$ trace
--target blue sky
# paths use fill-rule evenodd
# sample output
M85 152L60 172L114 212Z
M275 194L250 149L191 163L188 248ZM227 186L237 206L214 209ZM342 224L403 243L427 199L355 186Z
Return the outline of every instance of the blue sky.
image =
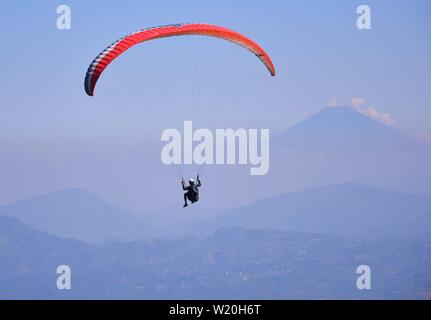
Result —
M2 48L0 87L0 146L4 152L22 159L36 153L51 159L57 157L60 149L73 158L73 152L65 149L72 145L82 152L91 152L105 146L139 143L135 128L115 106L114 99L120 100L150 134L158 135L154 125L139 106L138 98L130 93L131 73L138 77L140 87L148 88L152 107L166 127L170 124L163 112L180 122L196 108L203 111L214 102L215 93L211 91L222 68L229 69L231 83L226 90L226 101L217 102L222 105L235 96L235 90L252 92L238 107L229 125L267 127L276 133L286 129L329 104L349 105L354 97L364 100L363 108L373 107L376 112L388 114L394 122L393 126L412 136L431 136L431 44L429 40L431 25L429 1L180 1L3 1L0 12ZM179 22L202 22L219 24L243 33L262 45L271 56L277 69L276 79L269 78L264 67L249 52L217 40L166 39L133 49L109 68L98 85L95 98L87 97L83 89L85 71L93 58L106 46L125 34L147 27ZM191 75L187 67L202 67L203 82L210 86L209 90L202 89L198 101L191 101L190 95L196 94L191 81L190 94L181 87ZM359 31L356 27L356 7L361 4L370 5L372 12L372 31ZM70 5L72 12L72 29L61 31L56 28L56 7L61 4ZM160 79L169 76L175 78L167 98L160 86ZM168 104L167 109L159 110L152 105ZM13 195L25 194L24 189L17 188ZM262 88L262 93L256 98L252 93Z
M2 3L1 18L1 35L4 43L0 68L3 70L1 80L2 128L25 135L25 127L31 136L31 126L40 131L75 130L82 117L89 118L90 124L100 114L88 109L94 102L87 98L82 89L82 78L91 59L108 44L125 34L144 27L186 21L216 23L239 31L258 41L271 55L277 68L277 78L270 84L266 98L277 117L268 117L268 125L278 130L288 127L327 104L334 96L338 104L349 104L354 97L362 98L379 111L389 113L399 128L414 135L431 132L430 120L431 46L428 38L431 26L428 14L431 6L428 1L394 1L389 4L383 1L367 1L372 10L372 31L360 31L355 28L356 8L362 1L272 1L266 2L238 1L233 4L229 1L205 2L201 1L161 2L132 1L118 2L110 1L85 3L79 2L64 2L72 8L72 30L58 31L55 26L58 1L11 1ZM212 52L213 56L204 58L210 63L206 72L213 72L219 67L216 60L217 52ZM179 41L166 42L167 49L174 50ZM250 65L239 63L238 72ZM217 49L222 45L211 43L212 48ZM57 128L59 119L63 128ZM257 72L262 71L255 65Z

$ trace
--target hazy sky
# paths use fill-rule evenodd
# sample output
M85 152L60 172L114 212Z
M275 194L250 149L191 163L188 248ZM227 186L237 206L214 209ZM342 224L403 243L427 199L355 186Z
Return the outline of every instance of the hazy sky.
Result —
M6 201L37 192L40 182L22 172L41 169L36 163L61 157L72 158L86 151L96 164L104 158L97 150L110 149L114 145L139 145L139 126L144 126L146 133L157 135L157 126L140 107L140 97L130 88L136 83L139 90L146 89L150 112L155 112L161 127L177 125L186 118L199 118L203 126L212 104L221 111L217 115L224 119L230 104L245 91L245 96L230 119L229 125L268 127L274 132L282 131L329 104L350 105L353 99L365 109L371 107L378 113L387 113L395 127L413 136L431 137L431 43L428 38L431 33L430 1L251 1L2 1L0 13L2 46L0 64L0 149L5 158L0 173L10 171L8 160L21 173L7 191L3 189L0 201ZM259 61L247 51L216 39L165 39L133 49L109 67L98 83L94 99L86 96L83 87L84 75L91 60L108 45L125 34L147 27L181 22L202 22L222 25L245 34L263 46L272 58L278 75L272 80ZM370 5L372 12L372 30L361 31L356 28L356 7L361 4ZM61 4L70 5L72 12L72 30L58 30L56 26L56 7ZM115 106L119 100L138 121L134 124ZM40 190L73 185L64 177ZM225 88L216 89L219 79L226 80Z
M72 10L72 30L60 31L56 28L56 7L61 1L11 1L2 3L1 17L2 57L0 64L3 75L1 79L1 127L9 132L33 135L32 128L45 131L79 130L100 115L100 110L89 109L96 103L85 95L82 82L88 63L107 45L123 35L145 27L180 22L205 22L223 25L243 33L260 43L272 57L277 68L277 78L272 81L268 99L279 117L271 117L277 129L286 128L304 117L304 113L314 112L335 98L338 104L350 104L352 97L362 98L381 112L388 112L400 128L415 134L431 132L430 120L431 80L430 3L426 1L365 1L372 8L372 31L360 31L355 28L356 8L361 1L269 1L264 3L257 1L219 1L215 2L195 1L165 1L159 5L154 1L125 1L120 3L113 1L68 2ZM214 51L205 50L205 73L214 73L219 66L217 58L221 46L216 40L209 43ZM256 62L245 52L229 46L233 54L250 59L235 66L240 74L243 68L253 67L257 76L265 76L263 68ZM145 64L145 51L135 48L130 58L138 58ZM180 40L162 41L167 51L175 50ZM165 52L161 52L160 60L151 60L152 65L164 64L166 60Z

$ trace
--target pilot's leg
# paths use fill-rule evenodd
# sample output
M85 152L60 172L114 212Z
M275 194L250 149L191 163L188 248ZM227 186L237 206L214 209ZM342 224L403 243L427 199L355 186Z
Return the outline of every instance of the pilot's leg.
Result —
M184 193L184 203L183 207L184 207L188 206L187 201L188 192Z

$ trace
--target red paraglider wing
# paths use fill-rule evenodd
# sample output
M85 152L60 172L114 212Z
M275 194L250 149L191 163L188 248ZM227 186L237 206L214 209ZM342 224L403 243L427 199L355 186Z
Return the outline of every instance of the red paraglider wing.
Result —
M260 46L251 40L241 34L223 27L207 24L176 24L145 29L125 36L113 43L97 56L90 65L87 71L84 84L86 93L90 96L93 96L96 83L101 74L110 63L120 55L131 47L139 43L150 40L166 37L188 35L198 35L215 37L230 41L243 47L249 50L257 56L265 65L272 76L275 76L275 68L270 58Z

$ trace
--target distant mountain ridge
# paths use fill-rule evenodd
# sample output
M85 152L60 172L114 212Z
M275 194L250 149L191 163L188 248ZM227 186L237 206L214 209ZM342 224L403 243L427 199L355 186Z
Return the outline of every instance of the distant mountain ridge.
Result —
M44 232L66 238L72 238L92 243L97 243L110 242L120 240L131 240L141 238L145 233L146 227L145 223L138 218L127 213L109 204L95 195L82 189L67 189L28 198L2 207L0 207L0 214L14 217L24 223Z
M380 123L358 112L351 107L343 106L341 107L328 107L321 110L315 114L287 130L273 137L271 141L274 146L304 152L322 152L351 153L385 151L403 151L410 150L415 146L416 142L411 138L394 129Z
M431 196L425 195L410 195L366 186L354 183L348 183L304 190L300 192L291 192L259 201L226 214L218 218L218 224L254 228L268 228L278 230L289 230L318 233L339 236L356 237L374 239L388 239L431 240L431 213Z
M334 237L294 232L281 232L266 230L246 230L239 228L222 228L209 237L200 240L191 238L173 241L159 240L144 240L101 247L49 235L24 225L14 218L0 216L0 299L379 299L428 298L430 290L430 248L429 243L353 241ZM373 290L357 290L355 286L356 276L355 270L358 265L371 263L373 268ZM56 271L59 265L69 265L72 273L72 290L57 290L56 283L58 275Z
M408 193L431 194L431 184L424 178L431 174L431 144L418 140L392 127L383 124L370 118L350 107L327 107L292 127L272 137L270 141L271 151L270 183L277 189L277 193L320 186L350 182L356 182L361 184L378 186L384 189ZM256 189L252 184L250 188L254 193ZM265 197L271 196L268 192Z
M118 210L93 195L82 190L68 190L31 198L0 208L0 214L18 218L21 222L47 233L65 238L72 238L96 244L156 238L178 238L190 236L208 236L219 227L231 226L258 229L266 228L276 230L308 232L337 236L372 239L431 240L431 196L407 194L376 188L354 183L346 183L285 193L257 201L245 206L221 212L215 217L199 218L198 211L194 212L194 217L189 219L181 218L169 220L163 225L154 222L165 219L171 215L163 215L158 219L152 218L147 222L143 216L139 218ZM187 214L187 211L174 210L174 215Z
M58 290L55 285L57 275L56 270L59 265L67 265L74 269L78 270L78 266L82 265L94 255L96 249L87 244L80 241L69 239L63 239L35 229L20 222L15 218L0 215L0 299L37 299L38 297L66 299L72 295L70 291L66 290Z

